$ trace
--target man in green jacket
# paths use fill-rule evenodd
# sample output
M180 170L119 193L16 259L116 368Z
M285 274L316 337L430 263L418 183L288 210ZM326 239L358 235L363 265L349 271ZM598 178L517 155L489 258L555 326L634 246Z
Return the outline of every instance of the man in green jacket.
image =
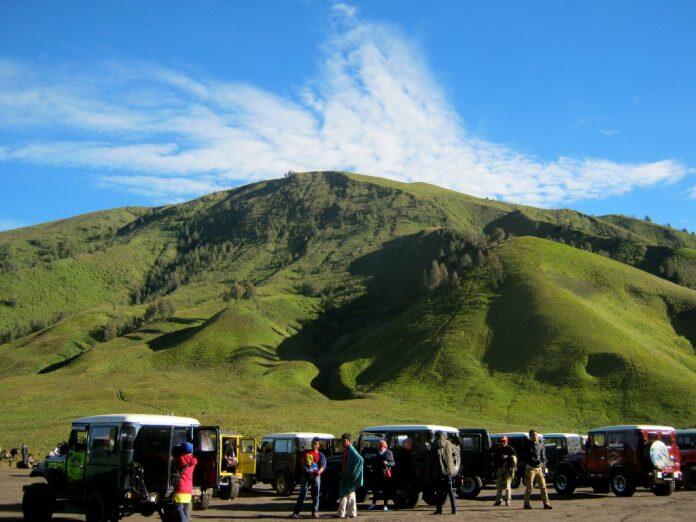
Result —
M357 518L356 488L363 486L363 458L356 449L352 446L352 438L350 434L344 433L341 438L344 448L341 471L341 478L339 488L339 507L337 515L338 518Z

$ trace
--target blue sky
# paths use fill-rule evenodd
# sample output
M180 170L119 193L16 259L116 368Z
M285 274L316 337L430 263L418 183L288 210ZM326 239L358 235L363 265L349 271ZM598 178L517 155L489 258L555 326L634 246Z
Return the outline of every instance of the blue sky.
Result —
M692 2L466 2L384 1L340 3L301 1L273 2L169 2L57 2L7 1L0 3L0 228L10 228L116 206L151 205L184 200L214 190L283 175L288 170L346 169L408 181L426 181L476 195L549 207L570 207L593 214L625 213L696 231L696 37L696 4Z

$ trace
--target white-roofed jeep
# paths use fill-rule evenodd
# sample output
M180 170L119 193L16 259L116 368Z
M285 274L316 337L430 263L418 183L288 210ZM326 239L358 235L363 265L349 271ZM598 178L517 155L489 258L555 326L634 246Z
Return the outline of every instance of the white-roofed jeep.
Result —
M181 417L158 415L113 414L85 417L73 421L66 455L63 461L35 468L30 476L44 479L24 487L22 506L25 520L34 521L48 521L55 511L64 505L74 506L84 511L88 522L99 522L118 519L136 513L149 516L162 510L173 490L171 483L173 448L187 441L192 441L198 464L194 471L194 506L207 507L212 492L218 485L219 474L217 445L219 434L218 427L202 427L196 419Z

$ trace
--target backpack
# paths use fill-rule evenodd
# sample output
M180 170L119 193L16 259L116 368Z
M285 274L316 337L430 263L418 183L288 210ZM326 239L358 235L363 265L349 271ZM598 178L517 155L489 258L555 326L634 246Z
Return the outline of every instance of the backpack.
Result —
M171 483L174 489L175 490L179 489L182 479L184 472L191 466L192 462L190 460L183 468L175 470L172 474Z

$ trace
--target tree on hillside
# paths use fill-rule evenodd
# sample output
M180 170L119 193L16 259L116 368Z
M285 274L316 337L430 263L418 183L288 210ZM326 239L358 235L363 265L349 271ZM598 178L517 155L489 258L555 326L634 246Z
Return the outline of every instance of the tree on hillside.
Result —
M232 284L223 294L223 299L225 302L229 302L233 300L237 301L244 296L245 288L238 280L234 280Z
M491 239L496 242L498 243L504 240L506 236L505 230L499 227L497 227L492 230L491 235Z
M651 223L652 221L649 215L646 215L644 219L647 222Z
M175 310L175 307L173 303L170 299L159 299L149 304L144 315L144 320L148 321L169 319L173 314Z

